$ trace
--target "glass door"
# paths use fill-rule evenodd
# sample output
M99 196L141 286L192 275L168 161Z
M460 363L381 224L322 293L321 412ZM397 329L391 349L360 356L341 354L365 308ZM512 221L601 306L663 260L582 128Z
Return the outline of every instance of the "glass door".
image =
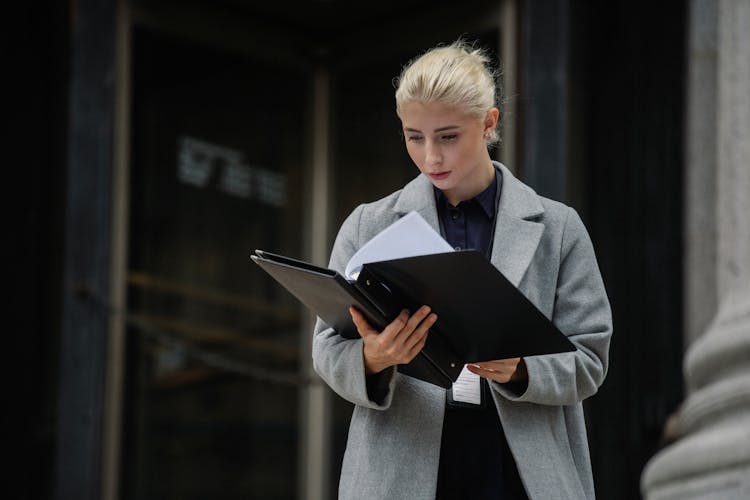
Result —
M297 303L249 260L249 252L257 248L300 257L303 241L299 221L303 219L304 119L310 75L262 62L240 52L229 52L136 28L133 37L133 99L129 261L127 277L129 318L121 498L170 499L291 498L296 494L299 414L299 343L301 310Z

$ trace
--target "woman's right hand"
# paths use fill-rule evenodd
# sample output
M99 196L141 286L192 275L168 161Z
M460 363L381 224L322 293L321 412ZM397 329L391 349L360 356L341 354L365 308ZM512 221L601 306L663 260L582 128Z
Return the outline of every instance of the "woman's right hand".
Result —
M371 327L363 315L354 307L349 308L350 313L364 344L363 351L366 375L377 373L397 364L406 364L413 360L425 345L429 328L437 321L437 315L430 312L430 307L423 306L410 317L407 310L403 310L400 315L381 332Z

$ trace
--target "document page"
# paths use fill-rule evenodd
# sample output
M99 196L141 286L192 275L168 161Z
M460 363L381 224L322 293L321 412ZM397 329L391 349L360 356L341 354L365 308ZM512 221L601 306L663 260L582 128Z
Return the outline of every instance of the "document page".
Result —
M345 277L351 280L355 280L363 264L373 262L455 251L417 212L412 211L382 231L358 250L346 266Z

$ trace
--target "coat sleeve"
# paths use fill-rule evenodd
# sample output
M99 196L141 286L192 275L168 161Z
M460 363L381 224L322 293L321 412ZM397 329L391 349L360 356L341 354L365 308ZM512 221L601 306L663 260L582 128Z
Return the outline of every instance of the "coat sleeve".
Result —
M508 400L550 405L570 405L583 400L595 394L605 378L608 367L608 354L612 328L611 310L589 235L576 211L569 207L562 238L560 265L556 287L552 321L571 341L577 349L573 352L529 357L525 358L528 374L528 386L522 394L514 393L510 387L494 382L492 387Z
M370 377L365 376L363 353L363 341L359 339L345 339L318 318L315 326L312 349L313 365L316 372L337 394L354 404L375 409L387 409L390 405L396 377L394 367ZM343 223L336 238L328 267L343 274L346 264L359 247L359 228L364 206L360 205ZM380 399L368 392L368 387L370 391L383 393ZM388 388L383 392L382 387Z

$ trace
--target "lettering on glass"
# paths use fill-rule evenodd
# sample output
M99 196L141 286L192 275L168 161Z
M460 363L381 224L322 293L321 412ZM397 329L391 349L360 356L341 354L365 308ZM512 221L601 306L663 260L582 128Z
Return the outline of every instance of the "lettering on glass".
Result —
M283 174L264 167L252 166L245 163L242 151L226 147L188 136L180 136L177 145L177 175L180 182L199 188L206 188L215 184L216 188L229 195L252 200L278 207L283 206L286 196L286 180Z

